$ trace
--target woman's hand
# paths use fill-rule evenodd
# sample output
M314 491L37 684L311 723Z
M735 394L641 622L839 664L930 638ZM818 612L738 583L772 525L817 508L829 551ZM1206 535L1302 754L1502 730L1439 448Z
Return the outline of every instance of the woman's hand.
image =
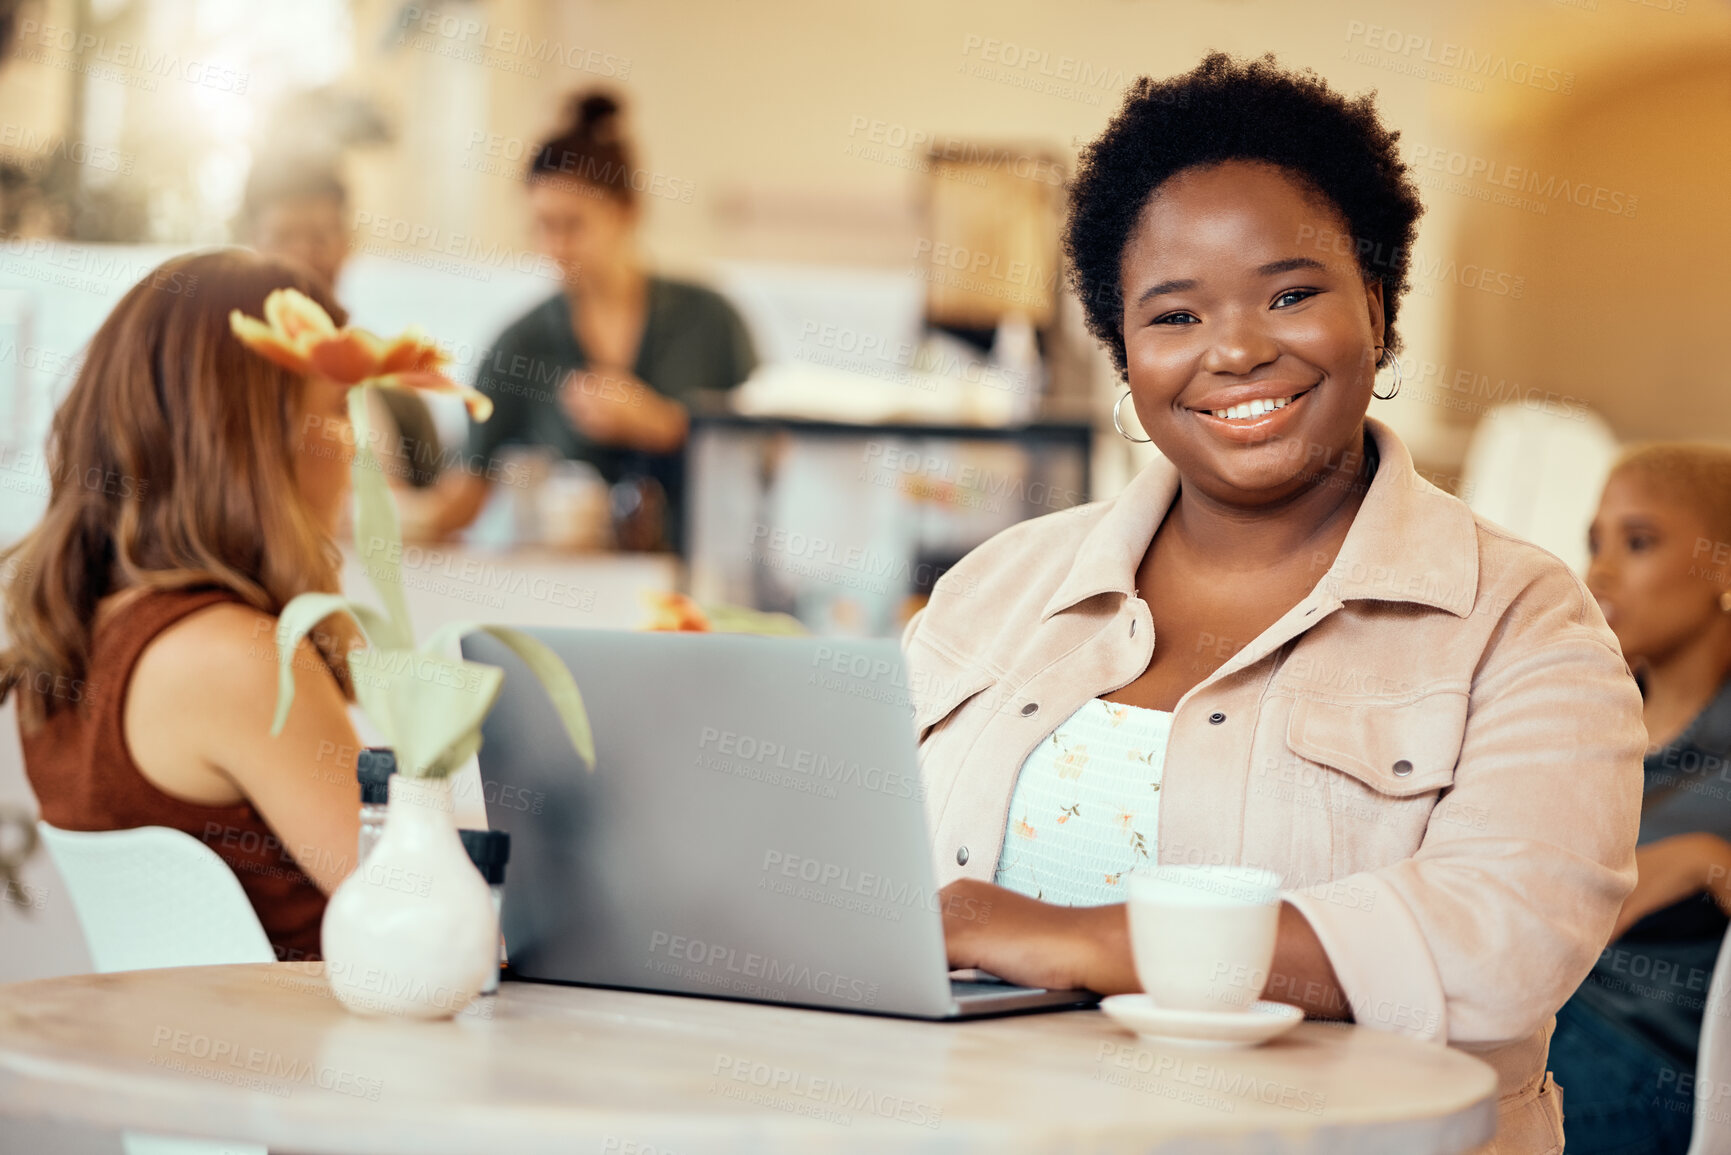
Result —
M595 442L655 452L671 452L684 444L690 422L684 406L666 397L624 370L592 369L570 372L560 390L560 404L575 427Z
M1635 888L1625 900L1612 932L1611 941L1617 941L1636 921L1701 891L1709 891L1721 907L1731 914L1731 842L1709 833L1689 833L1666 838L1638 847L1636 853L1638 876Z
M949 965L954 969L976 967L1014 984L1052 989L1084 989L1107 995L1141 991L1130 944L1126 904L1073 908L1044 903L997 886L973 880L959 880L940 891ZM1324 949L1306 918L1289 903L1281 903L1274 957L1258 997L1301 1007L1309 1017L1351 1020L1353 1012Z
M952 969L979 968L1013 984L1051 989L1088 989L1105 995L1140 990L1133 970L1125 905L1073 908L1041 902L992 884L963 879L941 889L940 896L949 964Z

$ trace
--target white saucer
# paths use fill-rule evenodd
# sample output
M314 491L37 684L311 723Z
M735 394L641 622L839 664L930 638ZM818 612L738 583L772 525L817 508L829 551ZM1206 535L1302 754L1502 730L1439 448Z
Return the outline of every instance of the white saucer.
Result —
M1147 994L1121 994L1105 998L1099 1007L1116 1022L1142 1037L1162 1043L1201 1048L1232 1048L1258 1045L1288 1031L1303 1019L1303 1011L1297 1007L1273 1001L1259 1001L1243 1012L1220 1012L1158 1008Z

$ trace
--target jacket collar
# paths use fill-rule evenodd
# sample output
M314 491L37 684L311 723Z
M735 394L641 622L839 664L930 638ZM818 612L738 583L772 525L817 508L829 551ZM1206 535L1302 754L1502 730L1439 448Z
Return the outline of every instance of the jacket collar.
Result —
M1318 582L1317 591L1339 602L1355 599L1407 602L1439 608L1463 617L1471 613L1477 594L1478 550L1475 517L1464 503L1440 490L1416 473L1409 451L1389 427L1369 417L1365 423L1381 461L1334 564ZM1042 621L1102 593L1135 596L1135 575L1153 537L1179 491L1179 474L1168 460L1161 456L1141 471L1117 498L1105 503L1104 512L1082 540L1069 571L1041 612Z

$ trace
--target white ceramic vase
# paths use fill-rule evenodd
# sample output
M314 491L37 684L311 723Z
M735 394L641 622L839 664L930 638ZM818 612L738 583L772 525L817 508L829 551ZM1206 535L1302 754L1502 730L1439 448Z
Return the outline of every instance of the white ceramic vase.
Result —
M360 1015L444 1019L463 1011L498 962L499 927L489 887L468 856L457 833L449 778L412 778L397 774L390 778L388 815L378 845L330 898L321 926L322 949L332 990L345 1007Z

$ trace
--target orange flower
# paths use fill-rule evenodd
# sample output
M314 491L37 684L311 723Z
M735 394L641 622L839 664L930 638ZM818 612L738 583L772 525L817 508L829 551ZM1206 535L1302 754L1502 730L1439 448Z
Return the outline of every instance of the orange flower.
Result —
M278 364L302 374L316 374L343 385L367 384L457 395L476 421L485 421L494 407L488 397L449 378L443 370L449 359L426 335L413 328L388 341L360 328L337 328L323 307L296 289L276 289L266 297L263 322L233 309L230 315L231 330L247 347Z
M690 598L680 593L668 591L647 592L643 598L650 606L651 618L644 628L648 630L663 631L708 632L713 628L702 609Z

